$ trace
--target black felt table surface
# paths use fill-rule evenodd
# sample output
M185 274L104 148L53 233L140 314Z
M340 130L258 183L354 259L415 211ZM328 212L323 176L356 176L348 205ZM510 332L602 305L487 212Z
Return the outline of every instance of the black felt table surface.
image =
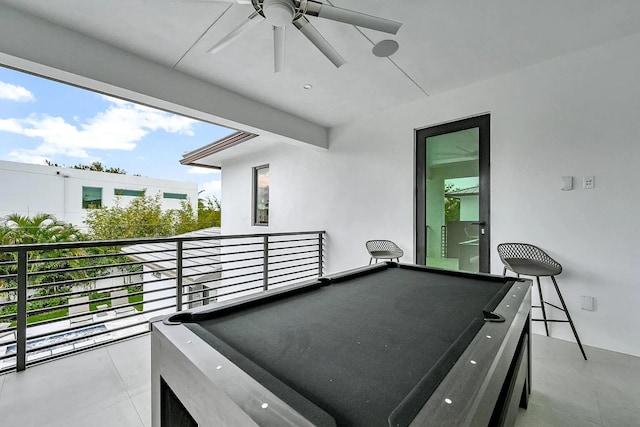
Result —
M482 325L482 311L504 286L503 282L466 278L400 268L392 268L298 294L188 325L196 333L213 344L222 342L221 352L248 373L262 369L331 415L339 426L385 426L393 410L420 384L428 389L419 392L428 396L436 388L441 378L431 385L425 378L438 362L451 364L459 357L466 344L447 356L450 360L441 360L461 335L467 335L470 342ZM277 396L279 386L266 384ZM426 399L417 399L414 406L421 407ZM233 361L235 352L242 356ZM251 366L242 367L248 359Z

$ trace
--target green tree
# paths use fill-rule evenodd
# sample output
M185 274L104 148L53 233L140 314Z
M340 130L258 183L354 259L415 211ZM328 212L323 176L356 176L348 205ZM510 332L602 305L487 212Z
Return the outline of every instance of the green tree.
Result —
M95 161L89 165L79 164L72 167L74 169L95 171L102 172L120 174L128 174L124 169L113 167L108 167L104 166L101 162ZM45 164L49 166L60 167L66 167L68 166L58 164L45 159Z
M460 199L455 197L445 196L445 222L454 221L460 221ZM445 194L455 190L452 184L445 185Z
M203 198L198 199L198 216L197 220L199 229L213 227L220 227L221 223L221 202L214 196Z
M0 222L0 243L6 245L48 243L83 240L84 236L72 225L58 220L51 214L40 214L30 217L17 214L12 214L5 217ZM60 286L55 283L87 276L84 272L69 272L61 271L77 266L77 261L67 261L64 257L81 255L85 253L80 249L29 251L29 273L40 273L29 275L29 286L51 283L52 285L39 288L37 295L48 295L69 291L70 286ZM17 271L17 253L13 252L0 254L0 276L16 275ZM3 293L14 294L17 286L15 278L0 279L0 289ZM59 305L60 301L40 300L38 308ZM14 304L3 307L1 314L15 313L16 308Z
M199 210L197 214L192 208L189 202L185 200L182 200L180 209L173 211L175 226L174 234L182 234L199 229L200 228L198 219L199 215Z
M3 230L1 235L3 244L21 244L44 243L51 243L67 241L74 241L82 239L81 233L72 225L58 220L52 214L39 214L32 217L24 216L17 214L11 214L6 216L0 226Z
M120 206L120 200L117 200L115 205L111 207L105 207L89 211L85 221L89 227L92 239L105 240L150 237L164 237L189 232L198 228L198 222L190 204L186 201L182 203L180 209L174 210L163 210L160 193L153 197L147 195L145 190L142 196L134 198L126 207Z
M101 162L96 161L88 165L78 164L72 167L75 169L95 171L102 172L120 174L128 174L124 169L113 167L108 167L104 166Z

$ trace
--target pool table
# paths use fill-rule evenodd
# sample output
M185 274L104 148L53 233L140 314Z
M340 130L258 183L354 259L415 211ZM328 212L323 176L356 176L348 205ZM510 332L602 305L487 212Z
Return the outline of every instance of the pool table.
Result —
M251 296L185 311L152 322L152 426L349 426L353 427L447 425L513 425L518 406L526 406L530 389L530 280L451 271L387 262L262 292Z

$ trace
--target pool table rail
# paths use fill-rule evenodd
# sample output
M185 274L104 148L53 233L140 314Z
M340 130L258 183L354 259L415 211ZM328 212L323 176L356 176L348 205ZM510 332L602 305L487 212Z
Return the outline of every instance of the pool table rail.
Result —
M303 411L296 411L291 403L283 400L180 323L184 321L195 321L213 312L220 313L244 305L261 304L266 300L284 298L291 293L302 292L370 273L396 267L434 272L449 275L507 283L503 277L441 270L418 266L392 263L386 263L357 269L267 291L235 300L177 314L152 324L152 426L161 427L161 378L165 381L191 415L203 426L336 426L334 418L301 396ZM531 280L508 278L513 284L491 313L506 319L502 322L486 321L434 391L421 402L419 398L404 406L402 402L389 417L389 425L416 426L439 426L444 425L467 426L512 425L514 418L514 401L520 402L523 390L525 395L522 401L526 402L530 388L530 340Z
M530 383L530 334L531 280L523 280L515 283L494 311L505 318L505 323L487 322L462 354L449 373L433 393L409 426L439 426L444 425L467 426L481 426L494 425L495 420L507 420L502 425L512 425L513 414L504 412L510 409L512 399L521 400L521 391L528 395ZM514 361L518 359L520 351L524 352L527 381L526 390L514 390L514 395L502 397L501 392L512 381L510 369Z
M151 341L152 399L152 427L171 426L171 422L162 422L161 404L161 378L170 388L193 418L199 421L198 426L255 426L309 427L320 425L330 427L335 426L334 419L319 408L306 408L316 413L321 421L314 423L293 409L289 403L285 402L201 339L189 329L156 322L153 326Z

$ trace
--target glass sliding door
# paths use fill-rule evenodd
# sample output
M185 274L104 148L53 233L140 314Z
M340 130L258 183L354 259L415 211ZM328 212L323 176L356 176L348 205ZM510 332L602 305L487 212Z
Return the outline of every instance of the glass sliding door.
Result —
M423 129L416 131L416 263L440 268L473 272L489 272L489 115L472 118Z

